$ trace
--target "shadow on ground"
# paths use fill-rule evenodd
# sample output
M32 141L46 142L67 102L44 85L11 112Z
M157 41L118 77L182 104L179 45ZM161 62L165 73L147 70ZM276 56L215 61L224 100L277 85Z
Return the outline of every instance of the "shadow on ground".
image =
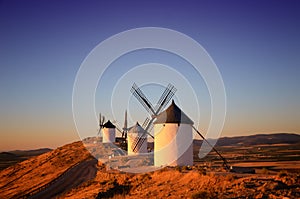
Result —
M96 199L109 198L114 197L116 195L124 195L128 193L129 193L129 192L131 188L131 186L129 185L122 185L117 182L118 181L113 181L111 184L110 188L103 192L99 192L96 198Z

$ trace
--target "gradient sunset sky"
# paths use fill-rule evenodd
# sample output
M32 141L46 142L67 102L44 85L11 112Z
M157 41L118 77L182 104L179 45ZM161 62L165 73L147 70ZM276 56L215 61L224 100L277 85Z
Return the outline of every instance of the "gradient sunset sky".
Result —
M222 136L247 135L251 134L281 132L300 133L300 1L281 1L277 0L241 1L130 1L31 1L0 0L0 135L0 151L16 149L30 149L44 147L53 148L79 139L72 116L72 96L73 86L79 67L90 51L102 41L115 34L129 29L143 27L164 27L184 33L200 43L210 55L218 67L224 82L227 98L227 114ZM184 64L180 65L180 61L170 55L155 51L133 53L115 62L104 78L122 75L121 68L154 61L173 64L175 69L185 71ZM109 107L101 103L103 92L99 91L96 96L96 109L109 117L123 123L123 107L119 108L120 113L115 119L109 112ZM205 86L195 86L198 97L203 94L203 122L197 121L204 132L206 127L201 125L207 123L206 108ZM181 106L189 115L193 115L188 103L183 101ZM136 118L143 113L140 107L136 112ZM145 90L151 98L151 87ZM90 130L96 135L97 125ZM109 85L117 80L108 80ZM135 111L131 108L130 113L134 115ZM134 99L129 106L134 107ZM106 85L98 85L100 89Z

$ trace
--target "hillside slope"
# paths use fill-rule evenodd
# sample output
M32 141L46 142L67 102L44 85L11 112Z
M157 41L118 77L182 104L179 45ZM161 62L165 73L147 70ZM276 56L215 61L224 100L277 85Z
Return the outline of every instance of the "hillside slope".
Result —
M31 158L1 171L0 174L0 198L8 198L19 197L28 193L50 182L56 178L64 172L69 168L78 163L90 157L90 155L84 147L81 142L77 142L60 147L55 150L41 155L36 157Z
M64 198L239 198L247 196L249 198L281 198L284 196L291 198L300 198L300 175L296 173L292 174L275 172L271 174L260 174L242 175L230 173L201 166L194 166L192 170L185 168L168 168L144 174L132 174L122 173L112 170L107 171L104 165L96 167L97 162L85 148L81 142L74 142L39 156L31 158L1 171L0 172L0 198L17 198L21 197L40 198L51 198L55 197ZM229 148L235 148L230 144L245 142L251 143L258 139L261 144L264 139L268 144L271 139L277 140L283 136L287 137L291 136L298 144L298 135L286 135L256 135L249 138L249 140L245 137L238 137L236 142L230 137ZM279 144L285 144L291 139L285 139ZM7 156L13 157L13 155L8 153Z
M128 199L151 198L170 198L174 199L181 198L192 198L207 199L212 198L216 199L233 198L267 198L282 199L283 197L296 198L300 198L300 176L294 176L284 173L277 175L247 175L239 176L235 174L225 173L205 172L201 169L194 168L191 170L179 170L176 168L166 168L161 170L144 174L135 174L107 173L102 171L98 171L96 178L60 196L59 199L102 198L124 198Z

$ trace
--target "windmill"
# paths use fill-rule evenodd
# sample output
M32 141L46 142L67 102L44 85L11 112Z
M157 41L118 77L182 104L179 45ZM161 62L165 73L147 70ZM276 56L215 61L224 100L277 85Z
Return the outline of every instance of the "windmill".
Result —
M125 110L125 113L124 124L123 128L120 128L118 125L116 120L115 120L112 122L116 125L116 129L121 133L121 137L118 137L124 140L125 139L126 141L127 137L127 133L129 129L128 127L127 129L127 110Z
M153 122L158 114L162 111L174 95L177 89L171 84L168 84L168 85L161 96L155 108L152 104L143 93L139 87L134 83L131 89L132 93L143 106L151 115L151 119L147 118L146 119L142 126L143 126L145 130L145 134L149 134L152 138L154 138L149 132L153 126ZM138 151L141 146L145 140L145 139L141 138L145 136L144 134L143 136L135 139L135 140L132 146L133 147L132 151Z
M127 110L125 110L124 124L123 128L121 128L118 126L117 121L114 121L114 123L116 127L117 130L121 133L121 137L116 137L116 144L121 148L126 151L127 151L127 134L129 130L129 128L127 126L128 122L127 121Z
M100 112L99 114L99 129L97 135L99 136L103 127L105 119L105 117L100 115L102 114Z
M167 165L176 166L193 165L193 136L192 131L194 130L217 154L223 161L223 165L228 171L230 167L226 159L218 152L214 146L210 144L208 140L195 128L194 123L175 103L173 100L171 105L165 110L158 115L154 123L155 134L154 153L154 165L157 166ZM162 129L160 125L163 125Z
M128 125L127 118L127 110L125 110L125 114L124 125L122 133L122 139L123 137L126 141L127 137L127 135L129 128L128 130L127 123Z

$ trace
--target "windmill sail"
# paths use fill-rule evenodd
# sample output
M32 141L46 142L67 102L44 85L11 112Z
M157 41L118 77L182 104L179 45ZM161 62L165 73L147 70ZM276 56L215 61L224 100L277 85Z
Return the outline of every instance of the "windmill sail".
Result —
M99 136L103 127L104 122L105 118L105 117L100 114L102 113L99 113L99 129L97 135Z
M147 117L142 125L143 128L145 129L148 125L150 121L151 120Z
M154 114L155 116L155 111L153 105L151 103L146 97L143 93L138 87L135 83L134 83L131 89L132 94L133 94L144 107L150 114Z
M168 84L168 86L163 93L156 106L156 114L154 115L158 115L159 114L161 110L163 110L168 103L174 95L177 90L172 84Z
M124 127L123 129L127 129L127 111L126 109L125 114Z
M127 119L127 110L125 110L125 114L124 125L122 133L122 138L125 138L126 140L127 136L128 129L127 124L128 124Z
M132 151L134 152L138 152L143 143L147 140L147 137L146 136L143 136L139 137L140 138L134 140L132 147Z
M153 122L155 118L160 112L168 103L170 100L174 95L177 90L172 84L168 84L167 88L165 90L159 100L155 109L151 103L146 97L143 93L134 82L131 91L133 94L144 107L151 115L152 113L154 117L148 122L147 123L147 127L146 125L145 131L149 134L148 132L153 128ZM142 135L142 137L140 138L136 138L135 142L134 140L133 151L138 151L140 146L142 145L145 140ZM150 133L151 137L155 138L151 135Z

